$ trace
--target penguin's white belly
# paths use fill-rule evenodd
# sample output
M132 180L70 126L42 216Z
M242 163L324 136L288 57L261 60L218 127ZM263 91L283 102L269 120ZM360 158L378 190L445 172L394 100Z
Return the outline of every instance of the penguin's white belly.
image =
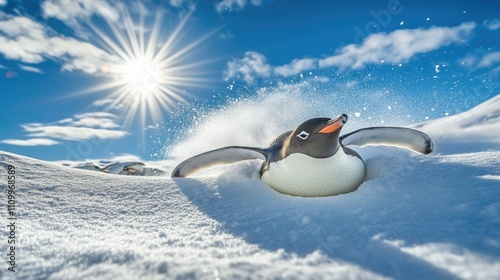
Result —
M320 196L329 196L351 192L357 189L364 179L365 175L365 166L362 160L355 156L345 154L341 147L336 154L328 158L319 159L308 156L304 154L296 153L290 155L284 159L277 162L270 163L269 169L262 176L262 180L274 189L281 193L297 196L311 197Z

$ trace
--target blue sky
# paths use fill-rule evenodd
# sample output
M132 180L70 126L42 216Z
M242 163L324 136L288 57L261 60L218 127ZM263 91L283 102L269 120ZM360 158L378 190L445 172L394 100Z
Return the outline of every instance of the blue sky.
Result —
M408 124L462 112L500 93L500 5L495 1L412 1L408 0L350 1L222 0L205 1L185 0L118 1L106 0L44 0L34 1L0 0L0 93L2 108L0 112L0 149L45 160L77 160L112 157L123 154L134 154L144 158L158 158L161 148L182 130L179 120L196 108L224 106L228 99L256 95L260 88L299 87L305 83L313 85L314 95L336 94L350 109L375 104L371 115L381 114L385 110L398 110Z

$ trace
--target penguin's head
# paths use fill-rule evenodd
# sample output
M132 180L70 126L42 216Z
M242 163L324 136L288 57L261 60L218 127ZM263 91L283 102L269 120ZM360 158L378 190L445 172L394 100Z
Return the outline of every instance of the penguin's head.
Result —
M335 154L340 147L339 138L341 129L346 122L348 118L346 114L343 114L333 119L325 118L316 118L308 120L297 127L290 135L282 149L282 157L284 158L293 153L301 153L316 158L328 158Z

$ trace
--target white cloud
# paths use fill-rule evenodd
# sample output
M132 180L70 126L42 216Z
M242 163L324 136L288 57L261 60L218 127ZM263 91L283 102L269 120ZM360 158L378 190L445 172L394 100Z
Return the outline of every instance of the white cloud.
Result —
M268 77L272 74L273 67L268 64L265 56L259 53L250 51L245 53L244 58L240 59L235 59L229 62L228 62L226 70L224 74L225 79L232 78L242 79L249 82L253 81L255 77Z
M76 141L86 140L94 138L103 139L119 139L129 134L125 131L117 129L120 126L113 121L117 117L113 114L105 112L88 112L90 113L78 114L70 118L66 118L52 123L30 123L21 125L21 126L28 136L34 138L42 138L46 140L39 142L47 145L60 143L56 141L49 142L47 138ZM2 140L3 143L15 141L20 145L23 143L40 143L33 140Z
M264 0L222 0L215 4L215 7L216 11L221 12L230 11L237 11L244 10L248 5L257 6L261 5L263 1Z
M477 55L478 54L471 54L467 56L461 60L462 65L475 69L491 67L492 66L496 66L500 64L500 51L495 51L489 53Z
M340 68L351 68L356 69L361 68L368 64L377 64L383 61L389 63L397 63L406 62L415 55L430 52L455 43L461 43L468 39L472 31L476 25L472 22L467 22L455 27L433 27L429 29L411 29L397 30L387 34L383 33L374 34L367 37L361 45L350 44L342 48L335 55L319 60L319 66L322 67L336 66Z
M235 78L251 82L258 78L265 78L273 76L288 76L295 75L308 70L330 67L358 69L370 64L379 64L383 61L387 63L399 63L406 62L415 55L430 52L449 45L463 43L469 38L476 25L472 22L467 22L455 27L434 27L427 29L403 29L394 31L390 33L381 33L370 35L360 45L350 44L340 49L333 55L321 59L315 58L294 59L290 63L279 66L274 66L267 63L266 57L262 54L250 51L246 52L242 59L234 59L228 62L224 75L225 79Z
M110 129L119 127L119 125L114 122L116 115L106 112L88 112L90 113L77 114L72 117L74 118L66 118L62 120L56 122L53 124L60 125L64 125L78 127L103 128L106 129ZM30 124L33 126L40 126L40 124Z
M193 2L190 0L170 0L170 5L177 8L180 8L188 6L189 7L193 5Z
M40 63L48 59L57 61L63 64L62 69L70 71L75 70L79 70L88 73L97 73L103 66L115 63L119 59L111 55L89 43L62 36L53 35L51 30L39 23L34 21L30 18L22 16L14 16L5 14L0 12L0 52L8 59L18 60L25 63Z
M315 64L318 63L316 59L305 58L303 59L294 59L291 63L284 65L276 67L275 67L274 71L275 75L284 76L289 76L298 74L306 70L312 69L315 68Z
M478 67L489 67L493 65L498 64L500 63L500 51L495 51L497 52L492 52L485 55L481 58L478 64Z
M117 103L116 100L110 99L108 99L104 98L106 99L101 99L97 100L92 103L92 106L99 107L103 107L107 109L105 110L119 110L123 108L125 106L121 103Z
M81 119L76 121L72 123L74 126L80 127L78 126L93 127L105 128L108 129L113 128L117 128L118 126L113 120L109 119L87 118L83 118Z
M87 112L89 113L77 114L73 116L78 119L87 118L109 118L113 119L116 118L116 115L108 112Z
M116 116L110 113L104 112L94 112L92 113L87 113L83 114L75 115L75 120L71 119L72 118L63 120L66 124L78 127L84 126L85 127L93 127L109 129L120 127L113 120Z
M60 144L60 142L52 140L53 139L39 138L34 138L32 139L24 140L12 139L8 139L0 141L2 143L11 145L22 146L49 146L53 145Z
M159 125L158 124L156 125L150 125L146 127L146 130L154 130L159 129Z
M120 17L120 9L124 4L117 1L101 0L45 0L41 5L41 13L46 18L55 18L63 22L73 29L75 36L87 39L92 35L84 27L81 23L90 21L93 16L96 16L104 19L109 22L116 22ZM141 4L131 3L128 8L137 11Z
M7 0L0 0L0 6L3 6L7 4Z
M46 0L41 6L44 17L51 17L56 18L72 26L77 25L78 20L84 20L89 18L94 15L99 16L111 21L116 21L119 17L119 13L116 7L104 0Z
M115 101L111 99L100 99L95 101L91 104L94 106L99 107L106 106L113 103Z
M496 19L492 20L485 20L483 23L484 26L488 29L494 31L500 29L500 19Z
M291 63L284 65L275 67L268 64L264 55L256 52L246 52L244 58L240 59L235 59L229 62L228 62L226 70L224 74L225 79L234 78L241 79L251 83L256 77L285 76L291 76L302 72L302 71L314 68L317 60L308 58L302 59L294 59Z
M42 74L44 72L40 69L35 67L24 65L19 65L19 67L23 70L36 73Z
M117 130L99 129L87 127L61 126L54 125L38 126L32 126L29 124L25 124L27 125L22 125L23 129L28 132L28 136L33 137L47 137L64 140L70 140L77 141L86 140L94 138L105 139L119 139L129 134L125 131Z
M41 50L37 41L46 39L47 36L44 27L40 24L35 22L29 18L20 16L12 16L4 14L0 12L0 52L4 54L9 59L19 59L24 62L33 63L38 63L43 61L44 59L40 54ZM30 44L23 46L23 43ZM30 45L34 42L35 46Z
M0 64L0 69L9 69L7 67Z

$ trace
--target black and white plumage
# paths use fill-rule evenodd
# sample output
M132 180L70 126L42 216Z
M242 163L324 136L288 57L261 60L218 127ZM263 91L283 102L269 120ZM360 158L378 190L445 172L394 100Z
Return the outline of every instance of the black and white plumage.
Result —
M389 145L407 148L425 154L432 152L434 146L429 136L417 130L400 127L373 127L365 128L340 136L340 132L343 126L347 121L347 115L343 114L334 119L322 118L311 119L298 126L295 130L284 133L277 137L268 148L259 148L240 146L230 146L206 152L187 159L178 165L172 173L172 177L185 177L199 170L212 166L232 163L244 160L260 159L264 161L260 171L261 179L274 189L285 194L300 196L331 196L356 190L363 181L367 170L360 155L346 146L353 145L361 146L370 145Z
M103 171L111 174L126 175L136 175L140 176L144 175L143 173L145 165L145 164L141 162L137 162L131 161L133 162L114 162L102 168Z

